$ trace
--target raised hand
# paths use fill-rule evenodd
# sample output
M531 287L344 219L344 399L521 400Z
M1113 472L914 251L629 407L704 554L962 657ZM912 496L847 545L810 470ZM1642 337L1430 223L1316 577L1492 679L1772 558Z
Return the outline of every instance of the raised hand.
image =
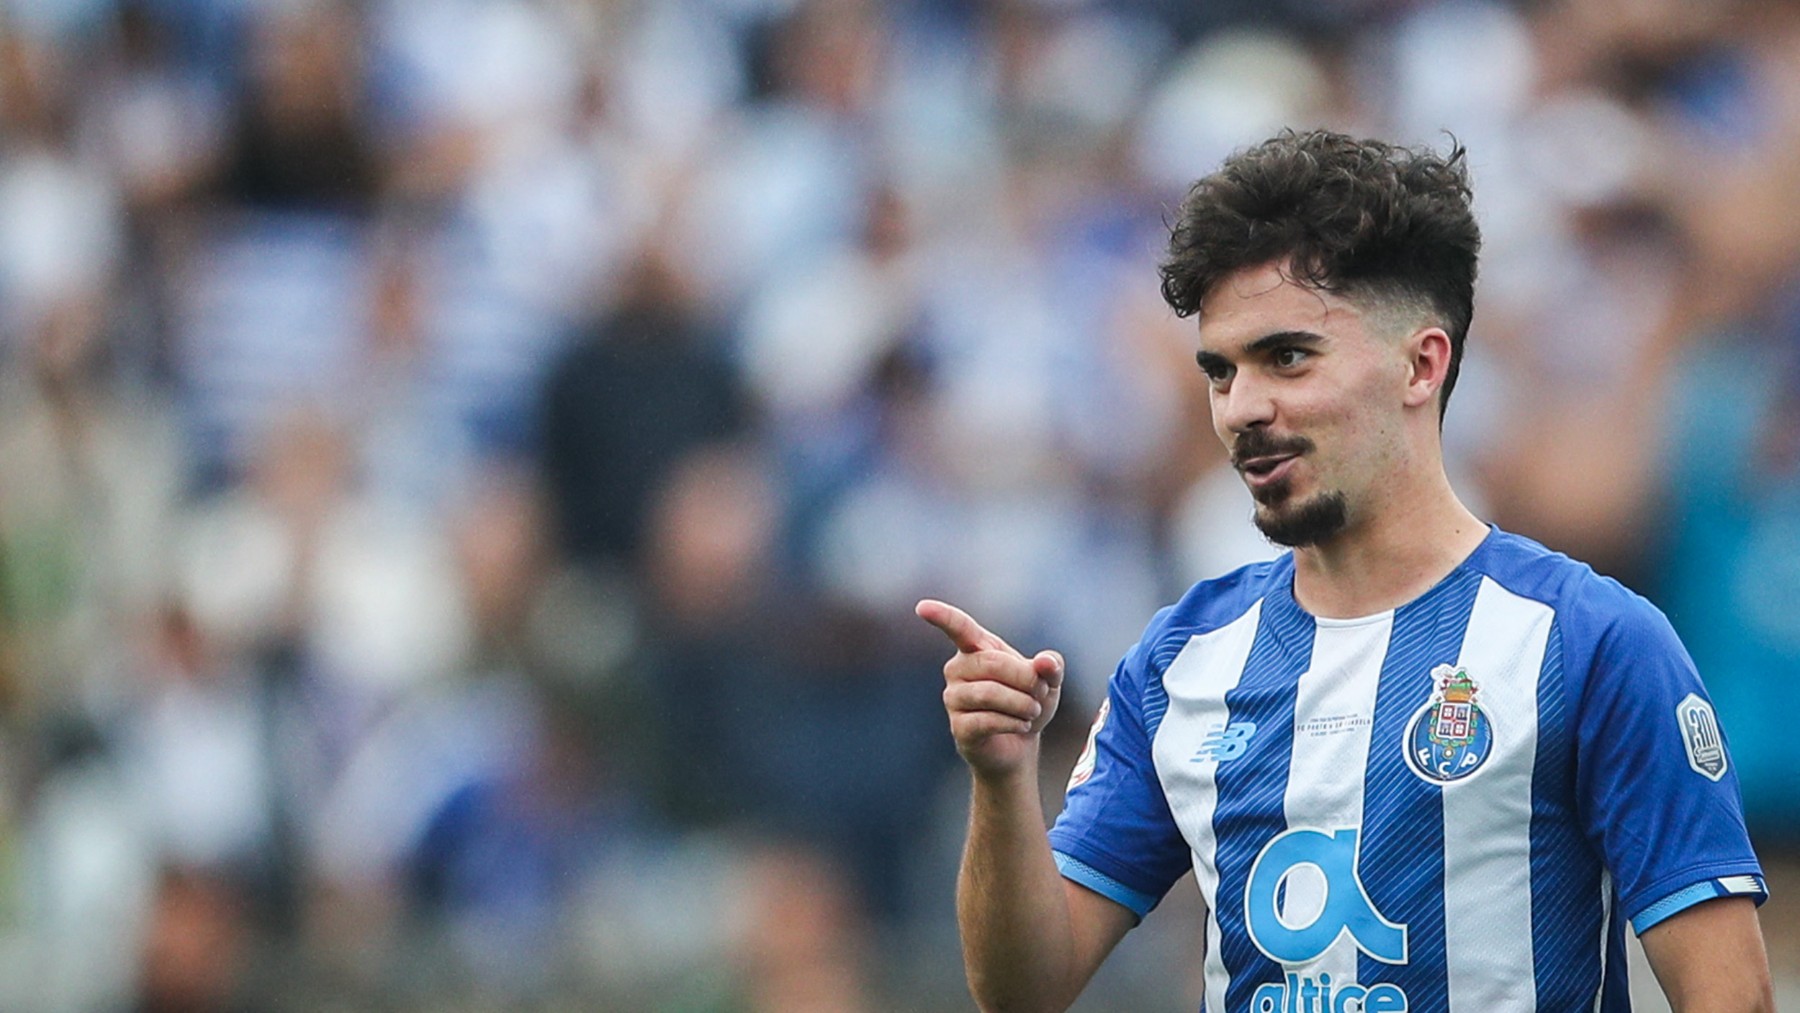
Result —
M1066 665L1059 653L1046 650L1028 658L985 629L964 611L941 601L926 599L917 604L915 613L945 633L958 652L944 665L945 681L944 700L957 750L978 775L1004 775L1013 773L1035 758L1039 734L1055 714Z

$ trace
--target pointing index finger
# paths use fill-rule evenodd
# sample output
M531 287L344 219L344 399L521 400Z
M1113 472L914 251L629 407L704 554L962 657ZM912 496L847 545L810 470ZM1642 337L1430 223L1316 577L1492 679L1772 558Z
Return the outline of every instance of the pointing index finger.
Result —
M947 603L932 599L926 599L919 602L915 608L915 614L943 632L962 653L973 653L990 649L1011 650L1005 642L985 629L964 611Z

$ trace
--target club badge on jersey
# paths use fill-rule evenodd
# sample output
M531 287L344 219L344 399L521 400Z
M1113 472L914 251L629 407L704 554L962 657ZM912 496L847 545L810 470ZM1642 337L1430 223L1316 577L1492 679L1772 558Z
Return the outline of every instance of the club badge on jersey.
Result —
M1419 776L1434 783L1444 784L1470 776L1480 769L1492 751L1493 732L1490 720L1477 701L1479 686L1463 667L1444 664L1433 669L1434 694L1411 720L1405 734L1405 751L1409 766Z

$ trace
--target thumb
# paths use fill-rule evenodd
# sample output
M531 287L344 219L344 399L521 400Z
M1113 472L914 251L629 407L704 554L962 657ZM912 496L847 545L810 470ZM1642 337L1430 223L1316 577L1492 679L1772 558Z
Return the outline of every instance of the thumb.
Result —
M1059 652L1052 650L1038 652L1032 659L1033 670L1040 678L1044 679L1049 688L1053 691L1059 690L1065 676L1066 662Z

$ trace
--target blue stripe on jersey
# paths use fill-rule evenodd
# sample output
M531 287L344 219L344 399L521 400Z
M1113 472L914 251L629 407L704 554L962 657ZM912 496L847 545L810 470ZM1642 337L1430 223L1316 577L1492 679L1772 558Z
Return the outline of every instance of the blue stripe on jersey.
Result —
M1621 912L1621 900L1616 882L1608 878L1608 907L1613 913L1607 941L1602 986L1602 1001L1598 1008L1601 1013L1630 1013L1631 1008L1627 949L1625 929L1626 921Z
M1532 921L1537 1010L1591 1009L1601 984L1602 955L1613 926L1602 926L1610 909L1602 905L1603 866L1584 838L1577 814L1570 811L1568 802L1575 797L1572 741L1563 671L1563 633L1561 621L1552 623L1538 685L1538 739L1533 770L1531 844Z
M1053 856L1058 870L1063 877L1079 884L1132 910L1141 921L1158 903L1159 897L1134 890L1077 859L1057 851Z
M1171 637L1153 652L1150 659L1150 671L1156 673L1156 677L1147 679L1143 688L1141 712L1146 739L1153 742L1169 705L1168 693L1162 677L1170 665L1186 646L1188 642L1187 637Z
M1413 1010L1447 1009L1445 917L1443 909L1445 845L1441 788L1413 774L1401 753L1409 720L1429 699L1433 689L1431 671L1436 665L1456 662L1456 648L1464 638L1483 577L1479 570L1461 568L1423 596L1397 610L1377 693L1364 786L1364 823L1359 859L1360 877L1377 911L1408 926L1408 964L1388 965L1364 954L1358 956L1358 979L1363 985L1387 981L1403 988ZM1437 898L1436 904L1420 905L1418 898Z
M1219 765L1216 777L1218 802L1213 814L1219 882L1215 907L1221 935L1221 957L1231 977L1226 1004L1228 1010L1247 1009L1258 983L1282 981L1282 968L1259 951L1246 928L1245 891L1250 870L1262 845L1286 829L1284 802L1293 748L1295 693L1298 680L1311 664L1315 621L1292 599L1291 570L1270 582L1259 625L1238 686L1224 695L1231 722L1253 722L1257 729L1254 746L1237 759Z

